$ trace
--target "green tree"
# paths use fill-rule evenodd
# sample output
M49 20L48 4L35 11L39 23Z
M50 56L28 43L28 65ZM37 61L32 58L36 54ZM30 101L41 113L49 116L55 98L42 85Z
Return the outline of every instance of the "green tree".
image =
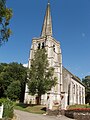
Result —
M8 65L6 64L1 63L0 66L0 98L3 97L4 97L5 86L4 73L4 68Z
M49 64L47 58L46 50L44 49L39 49L41 50L37 50L35 53L34 58L31 62L31 68L30 66L29 76L28 85L29 91L31 95L35 95L36 93L37 97L37 104L40 104L41 100L41 95L42 95L51 90L52 87L56 85L56 81L57 81L56 77L54 77L54 68L50 67L49 68Z
M7 8L6 5L6 0L0 0L0 47L4 42L8 41L8 37L9 38L11 33L11 29L8 27L10 20L12 16L12 9Z
M10 99L14 98L12 99L16 98L14 96L10 97L9 92L11 92L11 88L13 92L14 90L12 89L16 88L11 86L14 86L17 82L18 86L20 85L20 89L22 89L18 91L21 93L15 94L17 95L17 99L18 99L22 102L23 102L24 98L25 86L27 79L27 68L25 68L22 64L14 63L15 62L8 64L2 64L1 62L0 67L2 68L0 74L0 97L9 97ZM18 94L19 94L19 98L18 98ZM19 80L20 84L18 83Z
M86 103L89 103L90 105L90 76L86 76L86 77L82 79L82 81L86 87L86 92L85 90L86 95L85 100L86 98Z
M8 98L10 98L12 100L16 100L20 99L21 87L20 81L19 80L15 81L11 82L11 83L7 88L6 94Z

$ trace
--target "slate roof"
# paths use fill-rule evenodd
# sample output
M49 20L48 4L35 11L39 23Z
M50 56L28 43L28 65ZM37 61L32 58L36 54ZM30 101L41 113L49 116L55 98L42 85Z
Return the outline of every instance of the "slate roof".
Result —
M62 75L64 79L64 73L67 72L69 72L67 73L71 75L71 79L72 78L76 81L78 82L85 87L86 86L82 83L81 79L73 74L63 66L62 68L62 72L63 74Z

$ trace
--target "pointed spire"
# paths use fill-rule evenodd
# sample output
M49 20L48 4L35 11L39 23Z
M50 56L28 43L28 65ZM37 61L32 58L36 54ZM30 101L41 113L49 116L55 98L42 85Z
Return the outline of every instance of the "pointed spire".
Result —
M41 37L46 36L52 36L52 22L50 8L50 1L48 0L48 2L45 16L43 25L41 33Z
M48 4L50 4L50 0L48 0Z

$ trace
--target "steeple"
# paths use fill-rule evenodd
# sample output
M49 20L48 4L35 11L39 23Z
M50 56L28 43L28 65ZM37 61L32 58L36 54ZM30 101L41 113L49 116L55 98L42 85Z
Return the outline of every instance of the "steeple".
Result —
M52 22L50 8L50 4L49 0L48 1L46 12L44 19L44 23L43 24L41 33L41 37L46 36L52 36Z

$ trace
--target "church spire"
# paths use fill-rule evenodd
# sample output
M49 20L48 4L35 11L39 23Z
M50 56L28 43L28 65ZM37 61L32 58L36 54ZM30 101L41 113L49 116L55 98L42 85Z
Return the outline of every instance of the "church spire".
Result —
M46 36L52 36L52 22L50 8L50 4L49 0L48 1L48 2L45 16L43 25L41 33L41 37Z

